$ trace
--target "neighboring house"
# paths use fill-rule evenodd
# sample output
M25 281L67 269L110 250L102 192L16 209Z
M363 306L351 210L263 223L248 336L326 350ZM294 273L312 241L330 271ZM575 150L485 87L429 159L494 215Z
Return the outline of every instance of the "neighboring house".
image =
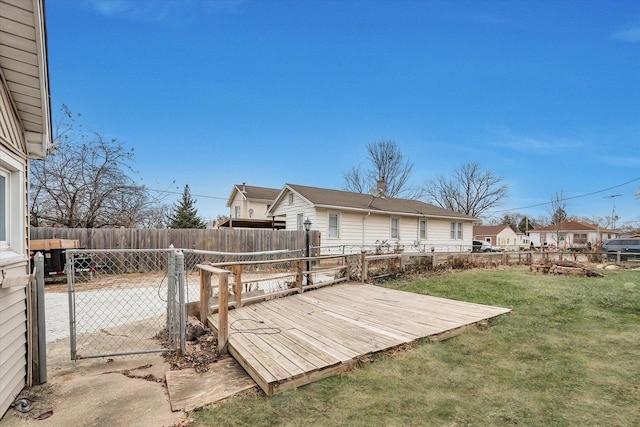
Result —
M326 253L337 250L351 252L383 250L426 250L447 251L472 250L472 225L476 218L419 201L384 197L382 193L372 195L290 184L286 184L279 193L269 211L268 215L285 216L286 230L304 230L304 221L308 218L312 223L311 229L321 232L321 252Z
M529 235L535 247L539 247L544 244L561 249L580 248L592 247L598 245L607 240L618 237L617 231L603 228L596 225L574 221L567 221L557 224L553 224L543 227L533 229L529 231Z
M521 248L528 249L530 244L529 239L527 236L515 232L511 226L506 224L502 224L500 225L482 225L473 227L473 231L474 239L488 242L491 246L500 248L507 251L511 251L520 250Z
M43 0L0 1L0 269L0 418L3 416L15 397L31 380L32 365L28 323L32 313L28 312L27 300L31 298L26 289L29 279L29 258L28 183L29 159L44 159L51 142L51 123L44 10Z
M230 208L230 213L229 218L218 223L218 227L243 228L271 228L280 229L284 228L284 219L273 217L267 215L268 210L280 191L279 189L253 186L249 186L244 183L241 185L235 185L228 199L226 206Z

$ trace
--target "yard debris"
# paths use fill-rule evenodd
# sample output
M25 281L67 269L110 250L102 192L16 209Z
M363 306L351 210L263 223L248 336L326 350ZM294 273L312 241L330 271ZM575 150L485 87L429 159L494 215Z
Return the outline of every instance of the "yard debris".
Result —
M578 262L564 261L555 260L553 261L546 261L542 260L541 262L535 263L530 266L531 271L544 274L562 275L566 275L584 277L604 277L603 274Z
M186 354L182 355L178 355L175 351L167 351L163 353L163 356L170 365L172 370L180 370L188 368L194 368L196 372L201 373L206 372L211 368L211 364L216 362L220 357L217 348L217 337L210 329L206 327L195 318L190 316L187 323L187 331ZM155 336L166 346L169 347L169 335L166 329L165 329ZM189 339L189 332L190 328L200 334Z
M197 318L193 316L189 316L188 319L186 329L186 341L194 341L201 336L205 334L205 327Z

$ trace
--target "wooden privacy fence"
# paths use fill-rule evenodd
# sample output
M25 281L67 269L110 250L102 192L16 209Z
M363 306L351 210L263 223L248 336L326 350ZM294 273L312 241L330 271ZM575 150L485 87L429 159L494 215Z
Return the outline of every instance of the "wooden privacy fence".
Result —
M225 252L258 252L276 250L302 250L306 248L305 231L251 229L121 229L96 228L90 229L72 228L30 227L30 240L49 239L64 239L79 240L80 248L91 249L166 249L171 245L178 248ZM310 235L312 248L319 245L319 231L311 231Z

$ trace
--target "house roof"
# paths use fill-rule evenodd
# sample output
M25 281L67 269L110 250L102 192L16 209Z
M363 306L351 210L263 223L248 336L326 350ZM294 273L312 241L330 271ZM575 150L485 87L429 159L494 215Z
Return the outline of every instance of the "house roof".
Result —
M26 138L30 157L43 159L51 145L51 115L45 17L43 0L27 0L19 2L0 2L0 14L4 19L0 31L0 76L7 86L13 108L26 132Z
M273 206L278 204L289 190L294 192L314 206L329 209L363 211L406 215L435 217L470 220L477 220L477 218L420 201L407 199L374 197L369 194L358 193L291 184L286 184L277 197Z
M258 200L269 202L274 201L281 189L274 188L260 187L255 186L251 186L244 184L234 185L234 186L226 204L227 207L230 207L235 197L235 193L241 193L245 199Z
M597 225L585 223L577 221L565 221L558 224L551 224L547 226L543 227L536 228L529 231L531 232L560 231L597 231L607 233L614 233L617 231L604 228Z
M511 226L507 224L502 224L498 225L482 225L473 227L473 236L496 236L505 229L507 228L516 233Z

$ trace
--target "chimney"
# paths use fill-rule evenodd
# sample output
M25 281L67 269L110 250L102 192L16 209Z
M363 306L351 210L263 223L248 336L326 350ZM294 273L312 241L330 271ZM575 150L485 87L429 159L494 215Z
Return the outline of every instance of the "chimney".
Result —
M379 193L380 197L382 197L386 196L386 182L384 176L382 176L377 182L377 189Z

